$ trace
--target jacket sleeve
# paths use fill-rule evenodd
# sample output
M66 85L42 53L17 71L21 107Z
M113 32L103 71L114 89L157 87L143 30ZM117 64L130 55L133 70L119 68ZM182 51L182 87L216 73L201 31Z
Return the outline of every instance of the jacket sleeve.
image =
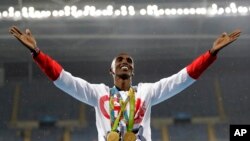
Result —
M62 69L63 69L61 65L57 63L57 62L47 55L45 54L41 51L35 56L33 56L34 61L36 62L39 67L49 78L50 79L53 81L55 81L59 76L62 71Z
M190 64L186 67L177 73L169 77L161 79L160 81L153 83L152 90L153 88L152 95L152 105L158 104L159 103L177 94L195 82L204 71L215 61L217 57L216 56L212 56L209 51L208 51L201 55L197 58Z
M33 57L35 62L37 63L39 67L53 82L57 87L70 95L75 98L83 102L92 106L95 106L97 101L98 93L105 93L107 89L105 85L101 84L91 84L84 80L80 78L76 77L72 75L68 72L63 69L61 65L54 60L52 58L40 51L41 52L37 55Z

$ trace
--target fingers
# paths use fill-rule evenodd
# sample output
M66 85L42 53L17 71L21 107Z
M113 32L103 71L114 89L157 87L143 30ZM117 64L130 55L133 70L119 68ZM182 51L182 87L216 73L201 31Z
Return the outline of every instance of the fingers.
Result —
M237 40L241 33L241 30L237 29L236 30L229 34L230 39L230 43L235 42L233 41Z
M225 32L221 34L223 35L219 36L222 38L229 37L230 40L228 41L232 42L236 40L237 38L238 40L239 35L240 37L241 31L240 29L237 29L232 32L233 33L228 34Z
M239 29L234 30L232 33L231 33L228 35L226 32L222 33L221 37L225 37L228 36L231 38L236 38L240 36L241 32L241 30Z
M17 35L19 34L20 35L24 34L15 26L14 26L10 28L10 33L14 34L18 34Z
M241 32L241 30L239 29L234 30L231 34L230 32L229 36L232 36L236 34L240 34Z
M19 39L21 37L19 35L11 33L15 38Z
M9 31L12 35L18 39L20 38L23 33L15 26L11 27Z
M241 32L238 28L237 30L236 30L229 35L230 38L232 39L236 39L240 36Z

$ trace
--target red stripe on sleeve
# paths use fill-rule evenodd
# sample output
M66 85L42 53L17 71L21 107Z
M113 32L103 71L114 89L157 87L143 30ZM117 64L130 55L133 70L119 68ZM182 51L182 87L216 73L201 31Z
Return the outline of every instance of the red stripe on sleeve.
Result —
M59 76L62 70L62 66L59 64L54 60L52 58L45 54L41 51L40 51L38 55L33 57L33 58L40 68L51 80L55 81Z
M194 79L198 79L201 74L216 60L217 56L212 56L210 52L208 50L207 52L203 54L197 58L190 64L187 67L187 71L190 77L192 77Z

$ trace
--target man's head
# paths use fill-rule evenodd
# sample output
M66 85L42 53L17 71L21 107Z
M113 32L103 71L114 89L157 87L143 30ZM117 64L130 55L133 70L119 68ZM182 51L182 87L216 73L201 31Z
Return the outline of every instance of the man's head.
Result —
M110 72L114 77L117 76L123 79L128 79L134 75L134 62L132 57L126 53L121 53L116 57L114 58L111 64Z

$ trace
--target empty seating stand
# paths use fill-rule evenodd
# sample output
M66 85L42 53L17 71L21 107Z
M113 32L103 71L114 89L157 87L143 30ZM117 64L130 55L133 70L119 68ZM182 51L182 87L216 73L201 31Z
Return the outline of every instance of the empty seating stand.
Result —
M23 138L20 130L16 129L4 128L0 128L0 141L23 141Z
M33 129L32 132L31 137L31 141L59 141L63 139L63 129L59 128L40 128L38 129Z
M82 140L91 141L97 141L98 137L97 135L97 131L95 125L91 125L93 126L89 126L85 128L75 128L72 132L71 137L71 141L84 141Z
M7 85L7 83L4 87L0 87L0 105L1 103L0 108L0 129L3 128L7 128L8 125L10 121L12 112L13 98L13 97L15 90L12 88L15 86L11 85Z
M172 141L208 141L207 128L207 126L203 124L178 124L174 125L170 125L168 128L169 132L169 139Z
M55 87L53 83L49 82L39 82L35 83L31 84L22 84L20 92L20 106L18 116L20 120L39 120L44 118L45 117L50 117L59 120L79 119L79 114L80 102L74 99L60 90Z

